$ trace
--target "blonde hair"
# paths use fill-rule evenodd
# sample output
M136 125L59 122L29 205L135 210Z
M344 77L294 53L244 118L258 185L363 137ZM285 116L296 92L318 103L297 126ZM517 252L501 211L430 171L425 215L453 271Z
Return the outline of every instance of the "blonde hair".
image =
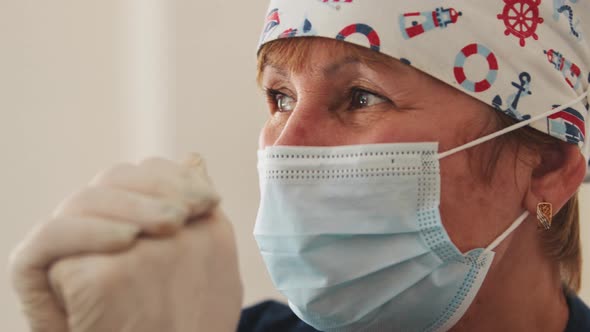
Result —
M559 265L562 283L567 290L578 292L581 284L581 267L582 263L580 241L578 197L577 192L555 216L551 229L543 234L544 247L547 256ZM285 66L290 70L297 71L304 71L311 62L307 60L313 58L313 44L306 41L307 37L297 37L278 40L265 44L258 53L258 72L257 77L260 85L263 67L276 65ZM488 160L481 164L483 168L481 172L486 178L491 179L495 169L494 165L497 161L503 146L509 144L517 148L524 147L541 155L542 151L560 149L564 143L548 135L535 130L529 127L525 127L496 139L497 143L492 145ZM329 39L321 38L323 43L330 44L334 47L334 52L345 51L350 53L369 66L375 63L394 63L391 57L358 46ZM507 127L514 123L514 120L495 110L497 130Z

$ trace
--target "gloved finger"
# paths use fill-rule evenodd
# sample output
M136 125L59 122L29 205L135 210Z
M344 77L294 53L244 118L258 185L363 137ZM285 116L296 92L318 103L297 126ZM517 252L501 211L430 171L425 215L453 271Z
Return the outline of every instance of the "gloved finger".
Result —
M190 217L198 216L209 210L219 202L219 197L207 178L192 170L163 159L153 158L145 161L139 166L127 164L121 164L102 173L92 181L90 185L113 187L139 192L157 197L184 202L190 209Z
M189 186L190 190L193 194L196 204L192 204L192 216L198 216L209 211L218 204L220 199L218 194L217 194L207 173L204 159L198 153L191 153L180 165L168 160L160 158L153 158L143 161L139 166L156 172L161 171L176 172L184 179Z
M183 178L190 178L201 181L204 180L208 184L212 184L207 174L205 160L197 153L190 153L183 161L180 165L176 163L162 158L150 158L141 162L139 166L157 172L172 174L176 174ZM196 183L200 185L200 182Z
M188 202L194 199L192 197L193 193L191 190L190 183L184 178L175 173L158 171L144 167L128 164L119 164L99 174L90 182L90 186L105 187L113 187L138 192L156 197L175 199Z
M213 184L208 174L205 160L199 154L195 153L190 153L181 164L190 171L189 175L192 183L202 183L203 181L213 189ZM198 216L205 213L205 212L209 212L219 205L220 197L215 191L215 195L214 199L200 206L200 209L195 209L194 216Z
M104 271L108 269L110 259L109 255L90 254L86 255L80 255L63 258L51 265L48 272L48 278L51 289L55 297L61 308L70 313L76 310L77 315L68 315L69 324L70 328L77 327L76 331L80 330L87 331L87 329L82 328L83 322L89 320L89 316L102 314L104 309L99 307L101 304L101 297L109 293L116 292L113 284L117 275L106 277ZM84 301L93 301L92 306L85 305ZM82 310L82 308L91 309L90 311ZM91 318L89 322L94 322Z
M50 293L54 295L53 297L55 302L63 311L68 312L68 309L66 301L67 296L64 292L68 291L65 286L69 283L72 288L76 289L76 287L70 284L77 281L82 271L80 271L78 256L73 256L71 257L67 257L59 260L50 266L47 273L47 277ZM68 320L68 317L64 318Z
M169 234L182 227L189 216L189 207L180 202L156 198L139 193L110 187L88 187L67 199L59 206L54 215L70 217L81 216L93 216L129 222L141 228L144 233L152 235L158 235Z
M32 331L47 331L56 332L67 331L67 325L64 312L50 289L47 273L48 267L55 261L62 257L83 253L96 252L110 252L124 249L132 244L140 230L137 226L113 221L90 218L84 220L65 218L60 218L38 225L11 254L9 262L9 268L11 280L29 319Z
M19 244L11 254L10 265L13 276L17 277L26 276L28 272L44 271L52 262L62 257L86 253L103 253L121 250L131 245L141 230L137 225L95 217L60 217L39 225Z
M28 323L31 332L60 332L69 331L66 315L64 311L52 292L51 293L49 284L44 274L38 273L30 276L21 282L28 284L20 288L25 291L18 291L22 310L24 315L28 319Z

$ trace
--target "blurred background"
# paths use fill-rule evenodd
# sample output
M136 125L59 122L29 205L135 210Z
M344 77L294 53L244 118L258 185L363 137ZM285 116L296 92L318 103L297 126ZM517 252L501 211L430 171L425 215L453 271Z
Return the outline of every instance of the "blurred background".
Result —
M267 6L267 1L121 0L82 1L66 0L39 1L21 0L0 0L0 149L3 153L0 176L0 221L3 226L0 232L0 256L6 263L9 252L36 222L47 217L64 197L80 188L98 172L116 162L135 161L154 155L179 160L192 151L200 152L207 159L209 171L224 200L223 206L236 227L246 305L270 297L281 299L270 282L251 233L258 203L256 165L257 134L266 117L265 102L255 83L256 46ZM0 279L0 311L3 317L0 331L27 331L10 287L4 263ZM585 256L590 262L590 189L582 188L582 210ZM583 298L590 303L590 263L585 265Z

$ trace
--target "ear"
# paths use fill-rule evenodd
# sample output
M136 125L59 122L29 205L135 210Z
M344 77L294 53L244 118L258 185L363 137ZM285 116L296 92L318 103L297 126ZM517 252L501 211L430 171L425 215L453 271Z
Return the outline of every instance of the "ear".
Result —
M555 215L577 191L585 176L587 167L584 157L576 145L567 143L562 143L559 149L541 152L540 161L536 167L532 170L530 186L524 200L525 207L532 215L536 215L537 204L541 202L550 202L553 206L553 214Z

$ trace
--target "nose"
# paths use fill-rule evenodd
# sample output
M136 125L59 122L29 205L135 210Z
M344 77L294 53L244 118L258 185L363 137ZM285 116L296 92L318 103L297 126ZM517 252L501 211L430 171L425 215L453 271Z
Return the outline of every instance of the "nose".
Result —
M338 131L338 121L332 113L324 106L318 106L318 103L307 103L301 100L291 113L279 133L273 145L288 146L326 146L337 145Z
M314 133L313 124L309 116L293 111L279 133L273 145L288 146L302 146L313 145L311 142L315 139L311 133Z

